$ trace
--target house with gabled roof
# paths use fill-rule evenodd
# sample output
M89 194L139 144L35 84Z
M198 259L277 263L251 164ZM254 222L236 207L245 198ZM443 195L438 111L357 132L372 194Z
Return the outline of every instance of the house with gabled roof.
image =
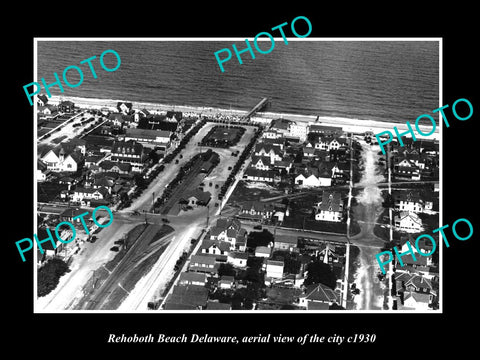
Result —
M341 194L337 192L324 191L322 195L322 199L315 207L315 220L320 221L327 221L338 222L342 221L343 217L343 201L341 198Z
M114 141L112 148L110 160L116 162L125 163L129 163L132 167L132 171L138 172L142 170L143 160L143 146L139 143L130 139L129 141Z
M217 220L216 225L210 229L210 240L226 241L231 244L231 249L237 249L244 248L246 243L246 230L241 227L241 223L239 220L232 218L224 219L226 218L222 218Z
M427 294L419 293L411 291L408 291L403 294L403 304L401 301L400 305L397 305L398 310L412 310L423 311L432 310L429 306L433 299L433 295Z
M320 284L312 284L306 287L303 294L299 296L299 306L309 309L312 303L322 303L326 305L332 305L338 302L340 298L338 294L334 290L327 286L323 284L319 283Z
M423 228L422 220L420 218L416 213L407 211L401 211L400 213L394 216L394 224L398 231L412 232L422 232Z
M179 278L178 285L184 286L193 285L204 286L207 282L207 276L205 273L195 272L182 272Z
M235 267L244 268L247 266L248 256L247 252L241 251L232 251L228 253L227 262Z
M235 283L235 280L233 276L224 275L219 279L218 283L218 287L221 289L232 289Z
M168 295L165 301L164 310L202 310L206 306L208 299L208 290L206 287L197 285L175 285L171 294Z
M262 221L264 219L269 219L273 214L274 210L274 206L271 204L258 201L246 201L241 205L241 209L238 218L243 219L258 221Z
M258 143L255 147L254 154L258 156L267 156L271 158L271 163L273 163L276 161L281 161L283 157L283 152L280 148L280 147L264 143Z
M194 190L188 192L180 198L180 202L186 203L187 206L193 206L191 207L201 206L205 206L210 202L211 198L211 193L208 191L203 191L198 189L194 189Z
M103 160L99 165L100 168L102 172L113 172L121 174L128 174L130 173L132 169L132 165L130 163L122 162L115 162L108 160Z
M216 265L216 258L208 255L199 254L195 254L197 255L192 255L189 265L189 271L193 271L216 274L218 269Z
M280 137L274 138L262 138L260 141L260 143L262 143L266 145L269 145L277 147L282 151L283 151L286 143L286 138L281 136Z
M271 170L272 166L273 164L274 166L274 161L272 164L271 158L268 156L261 156L253 155L251 159L251 161L250 166L258 170Z
M53 172L76 172L81 165L83 158L82 154L79 152L74 152L68 151L61 145L46 151L41 157L42 162L46 165L47 169Z
M277 250L288 251L293 252L297 252L298 250L298 238L295 236L287 236L277 235L275 236L274 249Z
M244 179L248 181L257 181L262 182L273 183L275 180L275 172L271 170L258 170L254 168L249 167L245 172L244 175Z
M398 193L394 195L395 202L394 206L396 210L407 211L418 213L424 212L425 208L425 204L420 195L420 191L409 190L411 191L403 191Z
M273 119L271 123L270 130L274 130L280 133L284 136L288 136L290 132L290 127L292 123L295 123L293 121L281 118L277 119Z
M89 200L104 200L108 197L109 193L108 189L104 187L95 188L91 188L77 187L74 191L72 199L75 202L81 202L88 206Z
M326 264L338 263L338 262L340 258L338 254L336 253L336 249L334 245L328 242L324 243L326 244L321 244L319 247L318 251L318 255L317 255L320 261L322 261Z
M217 260L222 260L226 261L228 254L233 247L231 243L225 241L215 240L204 239L201 244L199 250L201 254L215 255ZM226 258L220 258L217 256L223 256Z
M311 167L309 166L302 171L295 177L295 184L305 187L331 186L332 180L331 169L324 167L319 168L315 167Z
M420 180L421 176L420 171L418 167L414 165L412 166L404 166L396 165L398 166L394 166L394 170L393 175L394 173L395 178L399 179L414 180Z

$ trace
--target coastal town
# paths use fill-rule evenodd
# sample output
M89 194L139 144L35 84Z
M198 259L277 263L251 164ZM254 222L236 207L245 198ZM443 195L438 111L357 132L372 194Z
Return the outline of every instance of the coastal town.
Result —
M83 310L152 311L178 311L191 310L214 311L231 310L312 311L359 310L430 311L440 309L440 261L438 256L402 256L403 266L398 266L398 259L391 263L386 276L380 272L374 255L382 249L401 248L421 234L439 226L439 140L426 138L415 142L404 136L402 146L393 140L383 156L372 131L325 123L318 117L306 121L268 115L262 112L269 102L266 97L248 112L211 111L202 109L186 111L180 108L141 107L129 102L85 106L70 100L53 101L41 94L37 99L37 164L36 168L37 232L39 239L47 238L46 231L63 221L73 222L77 231L76 241L66 244L58 240L56 248L45 242L45 250L36 252L38 307L40 311ZM88 233L76 216L101 205L108 206L114 214L113 224L105 230L88 221ZM419 249L429 253L432 243L422 242ZM71 228L64 228L60 235L65 239L71 237Z

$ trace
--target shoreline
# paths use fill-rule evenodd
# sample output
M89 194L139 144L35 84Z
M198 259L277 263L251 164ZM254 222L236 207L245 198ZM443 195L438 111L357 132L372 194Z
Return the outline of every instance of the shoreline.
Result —
M49 99L49 103L57 104L61 101L69 100L75 103L75 105L81 108L92 109L111 108L116 110L117 102L127 102L132 103L132 107L137 110L146 109L153 112L178 111L186 113L193 113L198 115L215 116L221 115L228 116L245 116L249 111L236 109L225 109L205 106L203 107L197 106L165 104L124 100L92 98L60 96L54 95ZM405 122L400 123L389 121L382 121L365 119L347 118L328 116L318 116L318 122L316 115L303 115L288 113L264 112L258 112L252 118L267 121L280 118L302 123L315 123L321 125L342 127L344 132L363 133L367 131L371 131L375 134L388 130L394 134L393 126L396 126L398 130L402 132L408 129ZM427 138L439 140L440 136L439 128L443 126L441 122L437 126L435 132ZM431 126L426 126L420 125L419 127L421 131L428 134L431 130ZM417 140L422 140L424 137L418 135Z

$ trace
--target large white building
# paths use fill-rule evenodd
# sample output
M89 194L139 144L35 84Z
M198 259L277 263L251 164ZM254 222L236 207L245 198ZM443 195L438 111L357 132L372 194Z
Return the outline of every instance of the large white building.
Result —
M76 152L68 153L63 148L59 147L58 148L52 149L48 151L41 157L41 161L46 165L47 170L55 172L76 172L81 158L81 154Z
M306 141L308 132L308 127L303 123L296 124L298 123L292 123L291 125L290 123L289 133L291 137L295 137L301 139L299 140L303 142Z
M421 232L423 229L422 221L416 213L407 211L403 211L394 217L394 224L397 229L402 231L409 232Z

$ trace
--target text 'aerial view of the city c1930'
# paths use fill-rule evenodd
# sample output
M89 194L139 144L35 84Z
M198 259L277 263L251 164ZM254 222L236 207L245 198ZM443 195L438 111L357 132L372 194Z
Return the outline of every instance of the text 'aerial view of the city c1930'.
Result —
M278 38L269 54L246 50L235 54L232 44L244 50L245 38L205 39L164 38L126 39L35 38L34 43L35 76L38 92L32 98L37 133L35 152L35 229L38 240L53 239L34 246L34 312L272 312L434 312L442 310L439 250L429 256L396 255L382 270L376 255L394 247L406 253L408 243L440 226L440 130L442 125L436 113L437 130L429 136L413 139L405 124L441 106L441 39L289 38L288 45ZM383 153L376 134L396 127L406 135L392 139ZM227 48L234 55L220 67L214 52ZM427 253L433 248L430 241L419 241L418 248ZM438 243L438 233L432 235Z

